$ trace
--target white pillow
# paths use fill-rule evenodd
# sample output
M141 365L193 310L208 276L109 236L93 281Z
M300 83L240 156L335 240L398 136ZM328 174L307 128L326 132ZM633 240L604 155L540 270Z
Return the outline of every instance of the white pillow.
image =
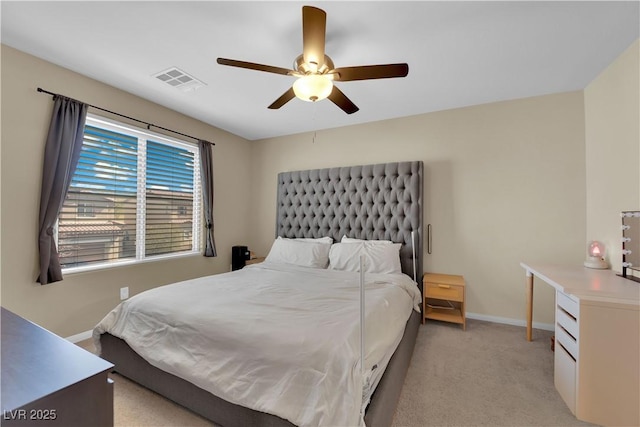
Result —
M365 242L365 248L367 251L367 259L369 262L366 267L365 271L373 273L398 274L402 273L399 252L402 245L398 243L382 244L371 242Z
M374 244L392 244L393 242L389 240L365 240L361 239L349 238L345 235L341 238L341 243L351 243L362 242L366 242Z
M268 255L265 260L271 262L285 263L316 268L326 268L329 261L329 252L331 245L324 243L318 243L306 241L277 238L274 242Z
M364 247L364 242L354 243L337 243L332 245L329 254L329 268L335 270L358 272L360 265L360 255L363 251Z
M357 242L339 243L332 245L329 254L329 268L335 270L352 271L356 272L360 270L360 255L364 255L365 268L365 272L372 273L397 274L402 272L400 262L399 251L402 244L390 243L382 244L366 241Z
M315 238L286 238L279 236L278 235L278 239L290 240L303 241L321 243L328 244L332 244L333 242L333 238L329 237Z

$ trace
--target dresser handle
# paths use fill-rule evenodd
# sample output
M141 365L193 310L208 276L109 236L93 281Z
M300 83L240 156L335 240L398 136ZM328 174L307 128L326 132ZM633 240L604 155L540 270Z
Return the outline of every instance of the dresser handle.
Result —
M450 289L450 285L448 285L438 284L438 287L441 288L446 289Z

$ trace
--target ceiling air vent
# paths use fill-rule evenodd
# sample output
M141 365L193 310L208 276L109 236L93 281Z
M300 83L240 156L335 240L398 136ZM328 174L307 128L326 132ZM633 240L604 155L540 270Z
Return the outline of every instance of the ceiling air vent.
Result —
M205 83L199 80L179 69L175 67L172 67L153 76L169 85L177 88L183 91L193 91L205 85Z

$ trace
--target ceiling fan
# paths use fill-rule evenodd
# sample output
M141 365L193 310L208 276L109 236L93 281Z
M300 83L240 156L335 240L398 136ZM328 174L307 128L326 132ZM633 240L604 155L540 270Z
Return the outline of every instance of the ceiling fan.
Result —
M332 81L348 81L405 77L408 73L408 64L404 63L345 67L335 68L333 61L325 52L326 14L322 9L304 5L302 9L303 31L303 53L294 60L294 69L290 69L224 58L217 58L218 64L297 77L292 87L267 107L271 109L278 109L295 97L311 102L318 101L327 98L349 115L360 109L339 89L334 85Z

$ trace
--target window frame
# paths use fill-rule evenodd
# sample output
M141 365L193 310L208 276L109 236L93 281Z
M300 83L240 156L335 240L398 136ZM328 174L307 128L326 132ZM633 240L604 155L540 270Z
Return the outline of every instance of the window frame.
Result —
M62 274L71 274L160 261L170 259L189 257L202 254L203 231L202 204L202 186L200 168L200 155L198 145L151 131L92 114L87 114L85 125L92 126L115 132L122 133L138 139L137 156L138 165L136 171L137 175L136 210L136 251L134 259L129 258L86 265L70 267L62 267ZM193 169L194 181L193 185L192 244L192 250L158 255L145 255L146 194L146 152L147 140L187 150L194 154L194 165ZM57 220L53 236L58 247L58 221ZM139 173L144 170L144 177Z

